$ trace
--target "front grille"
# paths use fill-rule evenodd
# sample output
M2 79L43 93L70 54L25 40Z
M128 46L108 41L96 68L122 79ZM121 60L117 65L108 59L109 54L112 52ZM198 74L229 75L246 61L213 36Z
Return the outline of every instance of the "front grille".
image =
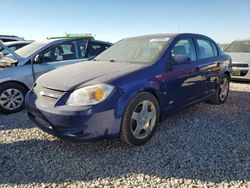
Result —
M36 85L33 90L34 90L34 92L39 100L43 100L49 102L55 102L65 93L62 91L46 88L38 85Z
M232 66L235 67L248 67L248 64L234 64L233 62Z

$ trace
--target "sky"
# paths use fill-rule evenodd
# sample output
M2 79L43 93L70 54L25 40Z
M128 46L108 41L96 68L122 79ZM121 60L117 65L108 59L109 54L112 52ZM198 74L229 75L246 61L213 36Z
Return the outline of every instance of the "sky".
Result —
M123 38L145 34L160 33L185 32L200 33L208 36L220 43L227 43L237 39L250 38L250 0L174 0L170 1L164 0L0 0L0 11L1 17L0 30L0 34L7 34L20 36L26 39L41 40L47 37L57 36L61 36L65 33L90 33L94 34L96 39L112 42L115 42Z

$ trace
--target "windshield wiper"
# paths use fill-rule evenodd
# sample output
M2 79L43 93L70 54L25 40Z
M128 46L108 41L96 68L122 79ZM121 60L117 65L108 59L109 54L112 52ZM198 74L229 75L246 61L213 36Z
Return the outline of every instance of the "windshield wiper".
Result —
M115 60L111 59L110 62L115 62Z

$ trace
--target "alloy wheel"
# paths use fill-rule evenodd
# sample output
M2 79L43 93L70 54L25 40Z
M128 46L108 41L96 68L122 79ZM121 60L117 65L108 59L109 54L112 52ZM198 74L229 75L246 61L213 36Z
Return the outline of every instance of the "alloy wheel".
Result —
M228 93L229 87L229 83L227 78L225 77L221 80L220 87L220 95L219 96L221 101L224 101L226 98Z
M143 139L147 137L150 134L154 127L156 123L156 117L157 119L156 112L156 108L152 102L148 100L143 100L145 101L140 102L135 108L132 114L131 123L131 127L133 135L138 139Z
M12 89L8 89L2 92L0 96L0 104L4 109L9 110L13 110L17 109L22 105L24 101L24 97L22 92L21 91L17 89L11 88Z

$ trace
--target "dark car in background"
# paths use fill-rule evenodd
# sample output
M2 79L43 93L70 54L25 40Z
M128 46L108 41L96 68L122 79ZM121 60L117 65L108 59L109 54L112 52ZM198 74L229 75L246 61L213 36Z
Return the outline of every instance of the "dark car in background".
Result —
M0 35L0 39L2 42L6 42L19 41L24 41L24 38L13 35Z
M7 114L16 112L20 110L24 107L24 103L25 95L39 76L49 71L72 64L78 63L82 63L83 61L90 60L111 46L111 43L96 40L91 36L86 36L74 36L56 37L42 41L35 42L28 45L15 51L10 50L8 55L0 59L0 113L5 113ZM56 79L60 82L61 76Z
M225 50L226 53L232 57L232 59L233 65L232 63L233 68L232 79L237 80L244 80L249 81L250 79L250 39L247 39L243 40L237 40L231 43Z
M52 71L41 76L26 96L26 105L30 119L39 127L46 132L63 139L76 140L88 140L108 138L119 138L124 142L133 145L140 145L146 143L152 136L160 119L182 110L188 107L204 101L210 101L217 104L225 103L228 95L231 69L231 58L223 52L213 40L205 36L196 34L157 34L128 38L118 42L91 61L85 63L73 65Z

